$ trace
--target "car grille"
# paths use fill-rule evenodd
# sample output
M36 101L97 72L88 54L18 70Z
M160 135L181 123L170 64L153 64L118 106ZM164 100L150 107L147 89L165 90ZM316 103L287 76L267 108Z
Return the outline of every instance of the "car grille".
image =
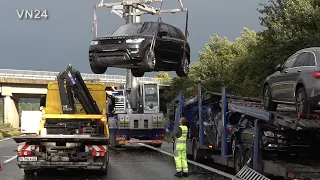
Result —
M99 44L120 44L124 42L124 40L118 39L102 39L104 40L99 40Z

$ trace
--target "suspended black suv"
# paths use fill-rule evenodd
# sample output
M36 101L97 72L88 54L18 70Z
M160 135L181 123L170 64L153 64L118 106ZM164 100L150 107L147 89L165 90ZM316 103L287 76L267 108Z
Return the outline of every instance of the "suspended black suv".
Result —
M168 24L153 22L143 22L141 23L137 23L125 24L120 27L109 36L96 38L92 40L89 50L89 61L91 69L95 74L104 74L108 67L113 67L131 69L134 77L142 77L145 72L160 71L175 71L179 77L187 76L189 72L190 56L190 46L181 30Z

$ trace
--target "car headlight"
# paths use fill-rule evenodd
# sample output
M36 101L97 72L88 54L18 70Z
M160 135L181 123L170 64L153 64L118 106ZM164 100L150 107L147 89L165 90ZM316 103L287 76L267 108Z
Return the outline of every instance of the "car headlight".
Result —
M91 41L91 45L97 45L98 43L98 41Z
M135 39L128 39L127 38L126 43L140 43L144 40L146 39L143 38L139 38Z

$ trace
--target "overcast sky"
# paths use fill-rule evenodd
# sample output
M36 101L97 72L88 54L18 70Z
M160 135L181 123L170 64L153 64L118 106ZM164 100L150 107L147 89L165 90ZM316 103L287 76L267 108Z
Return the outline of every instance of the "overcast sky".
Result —
M93 35L91 31L93 20L93 6L101 1L99 0L0 0L0 37L1 69L21 69L51 71L61 71L65 69L68 63L72 63L73 67L85 73L91 73L88 61L88 48ZM191 57L193 62L198 60L198 52L202 50L205 43L209 41L210 36L217 34L221 36L225 36L232 41L238 36L244 26L254 30L261 30L259 19L259 14L256 10L259 2L265 2L265 0L183 0L185 7L189 9L189 42L191 46ZM114 14L110 14L110 9L104 8L98 10L98 17L99 35L105 35L112 32L119 26L124 23L124 20ZM16 10L18 9L44 9L48 10L49 19L31 20L19 19ZM185 18L184 13L172 15L162 15L162 20L167 23L174 25L184 30ZM164 8L179 8L178 0L164 0ZM110 68L106 74L124 75L125 70L120 69ZM142 21L156 21L158 17L148 15L141 18ZM155 73L149 73L145 76L153 76ZM108 2L115 2L114 0L110 1L104 0Z

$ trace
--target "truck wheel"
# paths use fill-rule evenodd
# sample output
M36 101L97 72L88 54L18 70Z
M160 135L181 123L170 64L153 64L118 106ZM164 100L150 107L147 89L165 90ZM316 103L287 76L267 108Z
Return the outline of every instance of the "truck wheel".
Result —
M134 77L143 77L145 73L143 70L139 69L132 69L131 72Z
M197 162L201 161L200 160L198 153L198 150L196 146L196 145L195 141L193 144L193 149L192 147L193 151L193 161Z
M28 170L24 169L24 174L27 176L33 176L35 174L35 170Z
M274 103L273 100L271 90L269 86L270 85L266 85L264 88L263 95L263 105L265 110L274 111L277 109L277 103Z
M121 148L123 146L121 145L114 145L114 148Z
M154 144L153 147L158 148L162 146L162 142L161 144Z
M182 59L177 68L176 73L179 77L184 77L188 75L189 73L189 64L190 64L188 59L187 56L184 55Z
M105 175L104 176L108 174L108 166L109 156L108 158L109 155L109 151L105 157L105 161L104 164L105 164L102 170L100 171L101 175Z
M242 156L240 151L237 147L237 149L235 149L234 156L234 167L235 173L238 173L241 169L243 166L242 160Z
M98 74L104 74L106 72L107 68L108 67L100 67L90 63L90 67L93 73Z

